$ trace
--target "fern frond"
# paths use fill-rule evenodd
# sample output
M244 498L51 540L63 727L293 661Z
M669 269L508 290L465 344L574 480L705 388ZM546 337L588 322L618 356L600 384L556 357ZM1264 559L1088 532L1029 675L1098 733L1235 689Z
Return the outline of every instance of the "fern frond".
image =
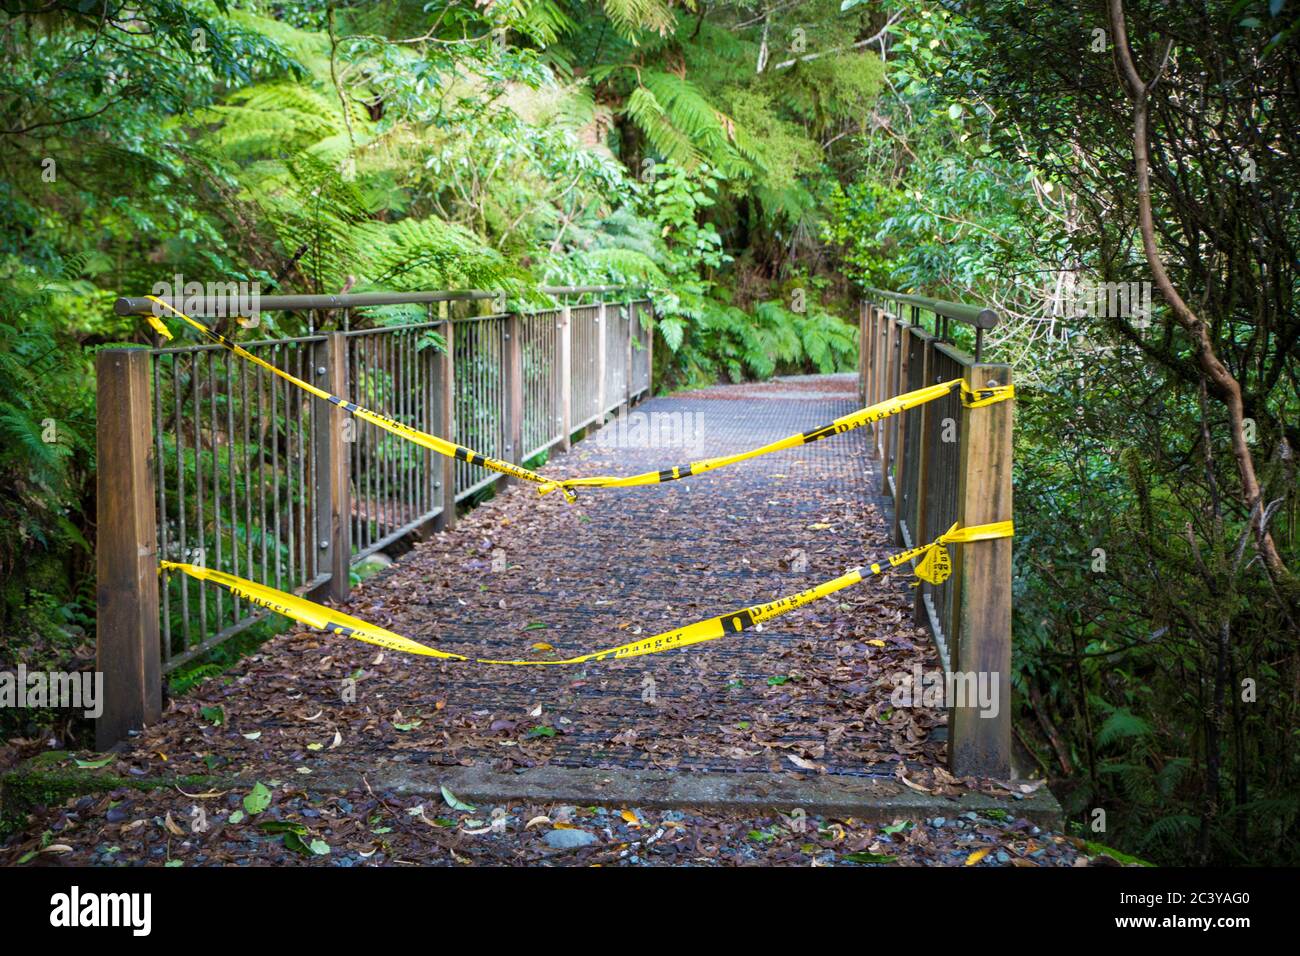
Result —
M606 14L614 26L619 35L635 44L638 31L647 30L666 37L675 23L673 14L666 0L604 0L603 6Z
M1119 708L1109 715L1098 732L1097 741L1098 746L1103 748L1119 740L1150 737L1154 732L1152 726L1145 720L1124 708Z

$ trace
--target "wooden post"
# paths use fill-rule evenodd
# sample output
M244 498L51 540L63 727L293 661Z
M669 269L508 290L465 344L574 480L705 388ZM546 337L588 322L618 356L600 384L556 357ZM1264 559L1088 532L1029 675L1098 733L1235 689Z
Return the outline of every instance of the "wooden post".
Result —
M894 416L894 456L895 460L893 497L894 502L893 526L892 530L894 545L902 547L903 535L901 524L903 517L902 512L905 505L908 461L909 456L914 453L908 440L907 423L907 411ZM901 394L909 390L909 373L910 359L909 348L912 325L900 322L897 333L898 357L898 376L896 393Z
M524 452L523 439L522 320L515 311L507 316L504 333L503 367L505 432L506 450L506 460L516 464L522 464ZM516 484L518 479L506 478L506 484Z
M572 422L572 356L571 307L566 303L560 311L558 318L558 336L561 425L560 451L567 451L571 448Z
M439 419L439 436L451 442L455 442L454 395L454 342L455 330L449 302L439 302L439 315L444 321L440 328L445 344L445 352L440 355L437 364L439 399L438 403ZM456 508L455 493L456 475L455 460L442 455L441 476L439 482L441 493L441 512L435 525L438 530L448 529L456 525Z
M935 412L937 406L932 401L906 412L918 418L918 438L915 451L917 464L912 506L907 517L914 547L927 542L945 530L933 531L930 527L932 521L927 512L927 501L930 483L929 468L935 457L933 450L942 439L940 417ZM931 384L934 336L917 327L912 333L916 340L917 355L912 359L920 365L919 374L914 380L924 386ZM924 598L925 582L919 581L915 590L914 621L919 625L925 625L928 620Z
M142 349L110 349L96 356L97 392L97 669L103 676L102 712L96 721L96 748L103 750L160 718L162 692L156 502L149 378L152 356Z
M627 334L624 352L625 375L625 394L622 408L624 413L630 410L632 403L632 397L634 393L633 380L633 351L632 340L634 336L634 327L635 319L632 301L630 300L626 303L627 324Z
M606 373L607 304L603 302L598 305L597 321L596 370L598 405L597 416L592 428L596 430L603 426L605 412L607 407Z
M653 372L655 328L657 324L653 311L653 304L647 301L647 307L650 311L653 324L647 331L646 345L647 353L647 376L646 399L653 397Z
M983 715L979 706L954 707L949 710L949 763L953 774L1007 778L1010 774L1011 703L1010 699L1012 538L1002 538L952 546L954 600L957 622L952 647L953 671L996 686L997 710ZM1013 402L1005 401L976 409L962 408L958 518L963 528L1012 518L1012 454ZM969 387L978 388L1012 383L1009 365L974 364L965 369L964 378Z
M868 352L867 306L864 301L859 301L858 308L859 351L858 358L858 396L860 405L866 405L867 384Z
M897 395L897 376L898 324L891 316L884 319L885 330L881 368L883 374L881 402ZM881 486L880 493L885 496L890 495L891 468L895 434L894 419L888 418L879 422L882 437L881 448Z
M329 569L330 578L325 592L329 599L337 603L346 601L350 593L351 539L351 502L350 498L351 444L355 435L356 421L342 407L323 403L316 419L314 476L317 507L317 543L321 553L320 567ZM347 368L348 337L339 331L327 334L317 372L319 386L332 394L341 396L348 395Z

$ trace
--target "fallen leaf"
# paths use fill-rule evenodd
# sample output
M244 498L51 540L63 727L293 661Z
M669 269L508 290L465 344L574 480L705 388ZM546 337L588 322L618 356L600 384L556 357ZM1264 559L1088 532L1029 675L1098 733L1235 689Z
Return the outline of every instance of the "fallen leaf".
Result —
M440 791L443 798L452 809L459 810L463 812L474 812L476 808L460 800L445 786L441 786Z
M257 782L251 791L242 800L243 807L250 815L254 815L267 809L271 801L271 792L263 783Z
M804 770L819 771L824 770L823 766L811 761L796 755L790 754L786 758L796 766Z

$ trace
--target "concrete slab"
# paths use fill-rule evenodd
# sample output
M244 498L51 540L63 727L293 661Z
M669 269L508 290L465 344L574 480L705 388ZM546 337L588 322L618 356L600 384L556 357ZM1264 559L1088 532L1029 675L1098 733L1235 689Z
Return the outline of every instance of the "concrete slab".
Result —
M790 774L750 773L698 773L643 770L541 767L515 772L499 772L480 767L387 767L370 774L346 773L314 781L313 786L342 789L373 788L440 798L443 785L459 798L473 803L498 804L513 800L562 804L657 808L695 808L705 810L803 810L810 814L852 818L869 823L888 823L895 820L949 817L971 811L985 815L996 810L1052 830L1062 826L1062 808L1045 786L1019 800L1009 794L1004 798L973 792L955 798L916 791L889 777L810 776L802 779Z

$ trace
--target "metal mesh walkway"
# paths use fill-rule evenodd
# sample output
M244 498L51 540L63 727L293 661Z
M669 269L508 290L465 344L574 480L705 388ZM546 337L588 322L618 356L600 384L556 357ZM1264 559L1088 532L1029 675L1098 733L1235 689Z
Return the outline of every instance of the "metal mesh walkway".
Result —
M301 630L277 639L223 688L203 687L204 704L219 699L229 715L221 746L232 764L303 766L315 772L407 762L507 769L539 765L891 776L900 760L934 766L943 759L939 711L893 707L889 695L903 673L938 665L924 632L912 623L910 574L894 573L814 603L762 628L690 648L631 660L551 668L488 667L431 662ZM574 654L607 647L796 591L892 552L873 494L878 487L864 431L860 431L657 487L584 491L575 506L525 487L506 490L357 589L348 612L437 647L482 657L524 658ZM857 407L853 378L835 375L723 388L653 399L545 466L550 475L629 474L742 450L824 423ZM184 736L184 726L166 720L150 734ZM341 746L311 749L336 733ZM355 701L340 692L354 679Z

